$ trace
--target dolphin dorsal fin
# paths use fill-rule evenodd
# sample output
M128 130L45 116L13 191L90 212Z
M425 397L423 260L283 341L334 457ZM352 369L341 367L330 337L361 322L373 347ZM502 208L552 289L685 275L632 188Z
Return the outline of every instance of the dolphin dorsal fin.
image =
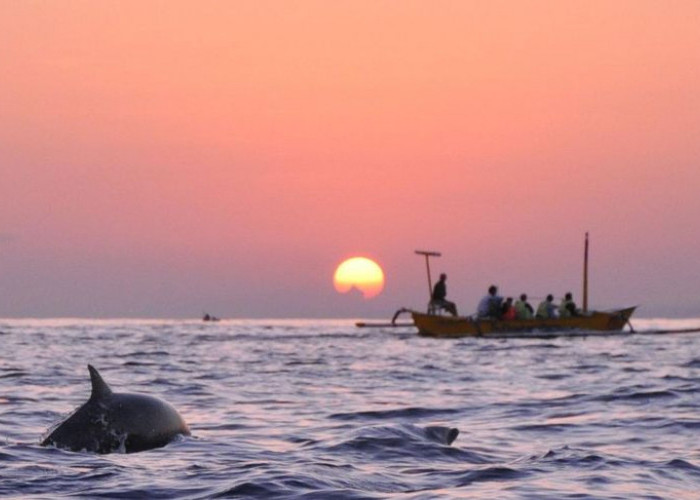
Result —
M88 365L88 369L90 374L92 386L92 392L89 400L97 400L105 398L111 396L112 392L110 388L107 384L102 378L98 371L92 365Z

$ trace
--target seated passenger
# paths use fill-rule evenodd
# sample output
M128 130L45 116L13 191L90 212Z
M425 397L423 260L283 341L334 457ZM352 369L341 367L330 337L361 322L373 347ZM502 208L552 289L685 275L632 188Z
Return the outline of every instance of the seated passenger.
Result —
M541 302L538 307L536 317L540 319L552 318L556 318L556 308L553 302L553 297L550 293L543 302Z
M488 290L488 294L481 299L478 306L477 313L478 317L487 318L485 317L499 318L501 314L501 309L502 297L497 295L498 289L495 285L491 285Z
M457 311L456 306L453 302L446 300L446 274L444 273L440 274L440 279L434 286L431 298L431 304L435 306L443 308L453 315L457 316Z
M534 311L531 305L527 301L527 295L523 293L520 298L515 304L516 318L519 319L531 319L534 315Z
M502 307L501 319L506 320L512 320L516 319L516 311L513 305L513 297L508 297Z
M570 292L566 293L559 307L559 317L569 317L580 316L578 311L575 303L572 298L572 294Z

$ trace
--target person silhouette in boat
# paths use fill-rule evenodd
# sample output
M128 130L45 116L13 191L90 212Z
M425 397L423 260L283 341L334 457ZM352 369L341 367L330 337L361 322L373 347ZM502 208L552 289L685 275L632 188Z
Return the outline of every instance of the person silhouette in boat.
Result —
M536 317L539 319L553 318L557 318L556 308L553 302L553 295L549 294L544 301L543 301L538 305Z
M571 292L567 292L559 307L559 317L574 317L580 315L577 308L575 303L573 300Z
M500 318L503 299L502 297L498 296L498 287L494 285L491 285L488 290L488 294L484 296L478 304L477 313L478 317L485 318Z
M524 293L521 295L519 300L515 302L516 316L517 319L530 319L534 317L534 311L532 306L528 303L527 299L528 299L527 295Z
M517 315L516 310L513 304L513 298L508 296L502 306L501 319L504 320L512 320L516 319Z
M447 274L442 273L439 280L435 285L432 292L431 301L431 306L434 308L440 308L444 309L454 316L458 315L455 303L446 300L447 291L446 288L446 284Z

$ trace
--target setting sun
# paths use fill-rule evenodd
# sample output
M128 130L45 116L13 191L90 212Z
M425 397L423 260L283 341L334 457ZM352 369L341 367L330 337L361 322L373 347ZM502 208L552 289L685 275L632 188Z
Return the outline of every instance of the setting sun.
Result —
M342 262L337 268L334 275L334 285L336 290L340 293L346 293L354 287L362 293L365 299L373 298L383 291L384 283L384 274L380 266L372 260L364 257L353 257Z

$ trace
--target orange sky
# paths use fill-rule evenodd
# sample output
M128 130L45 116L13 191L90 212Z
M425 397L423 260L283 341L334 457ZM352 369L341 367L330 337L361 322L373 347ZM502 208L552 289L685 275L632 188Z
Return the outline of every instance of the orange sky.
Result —
M400 306L424 307L427 296L423 263L412 251L418 248L442 251L433 269L448 272L448 295L469 313L490 283L498 283L505 294L580 293L583 234L591 232L591 306L642 305L639 315L700 315L700 3L693 1L281 1L64 1L0 2L0 316L112 316L193 317L206 310L224 317L389 316ZM374 258L385 268L387 283L381 296L370 301L334 292L332 277L336 265L353 254Z

